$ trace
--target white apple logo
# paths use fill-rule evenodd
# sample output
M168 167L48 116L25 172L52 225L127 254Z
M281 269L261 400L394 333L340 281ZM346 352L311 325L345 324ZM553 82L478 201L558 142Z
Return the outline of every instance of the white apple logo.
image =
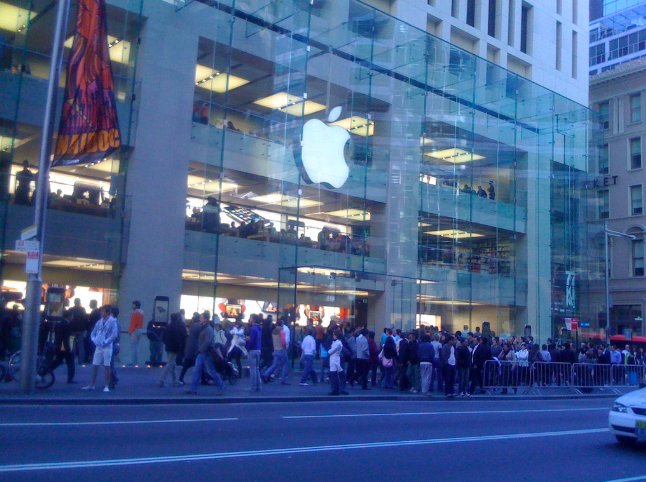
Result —
M339 126L329 126L317 119L313 119L306 122L303 128L302 150L301 155L302 166L301 173L305 181L309 183L319 183L334 188L340 188L346 181L349 175L349 169L345 161L344 150L346 142L351 138L347 130ZM342 107L334 107L328 117L328 122L335 122L341 114Z

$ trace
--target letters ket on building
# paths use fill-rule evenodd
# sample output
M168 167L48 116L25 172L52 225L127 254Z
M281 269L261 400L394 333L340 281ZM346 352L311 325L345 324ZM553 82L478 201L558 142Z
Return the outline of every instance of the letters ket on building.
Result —
M68 64L66 89L53 162L53 166L88 164L100 161L120 147L121 139L116 109L113 78L108 49L106 29L105 0L79 0L79 4L73 45Z

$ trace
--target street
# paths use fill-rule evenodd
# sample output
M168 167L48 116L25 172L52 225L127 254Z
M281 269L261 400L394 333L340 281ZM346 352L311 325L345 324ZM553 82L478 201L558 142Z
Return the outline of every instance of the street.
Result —
M610 399L567 400L435 402L419 401L334 401L329 402L210 405L166 405L4 406L0 416L2 447L0 458L0 480L19 480L210 480L388 480L497 481L510 479L528 481L563 480L574 481L646 480L646 445L629 448L620 447L606 429Z

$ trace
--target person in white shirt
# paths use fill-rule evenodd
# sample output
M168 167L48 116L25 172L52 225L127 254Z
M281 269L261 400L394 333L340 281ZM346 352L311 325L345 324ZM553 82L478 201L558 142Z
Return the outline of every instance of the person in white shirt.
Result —
M332 390L329 395L349 394L345 391L341 392L340 387L341 385L345 386L345 374L341 365L341 361L340 357L343 346L341 339L343 335L342 331L340 329L336 329L333 333L333 341L330 349L328 352L330 360L330 381Z
M118 335L118 329L116 321L111 315L112 309L110 305L105 305L100 309L101 317L96 323L91 334L91 339L96 347L93 359L93 367L90 385L81 388L84 390L94 390L99 366L103 365L105 369L105 384L103 392L110 392L109 388L111 376L111 370L110 366L112 357L113 347L113 343Z
M247 356L245 332L241 321L237 321L235 326L229 331L232 337L230 346L227 355L227 361L230 362L235 359L239 375L242 376L241 356Z
M303 372L300 382L300 386L308 386L307 381L310 375L314 384L318 383L316 372L313 368L314 359L316 354L316 341L313 336L314 331L314 327L306 327L306 334L301 343L302 356L304 361L305 366Z

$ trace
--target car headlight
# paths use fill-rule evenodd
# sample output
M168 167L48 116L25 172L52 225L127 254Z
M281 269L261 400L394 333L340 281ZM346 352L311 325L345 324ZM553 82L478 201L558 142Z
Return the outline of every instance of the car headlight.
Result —
M627 406L617 402L616 402L613 404L612 411L617 412L623 413L627 413Z

